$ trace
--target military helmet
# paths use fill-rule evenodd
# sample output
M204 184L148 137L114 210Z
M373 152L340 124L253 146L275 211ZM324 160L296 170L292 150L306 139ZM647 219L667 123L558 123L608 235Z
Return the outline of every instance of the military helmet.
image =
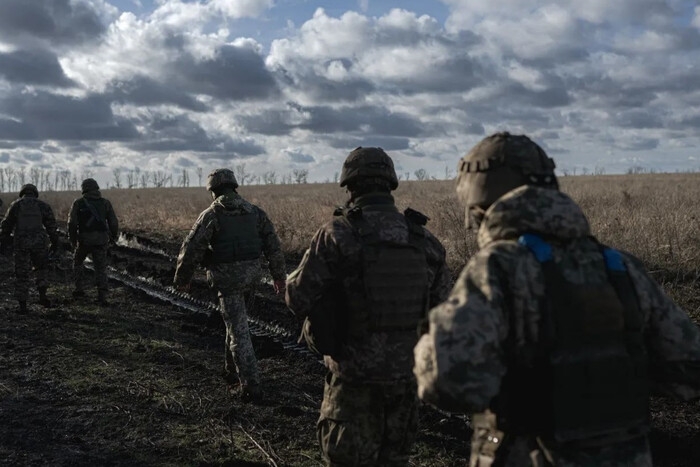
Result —
M485 210L504 194L522 185L533 185L549 187L558 189L558 183L554 172L555 164L540 146L524 135L512 135L507 132L499 132L485 138L471 149L469 153L460 160L458 168L457 191L459 197L466 207L479 207Z
M88 178L84 180L83 180L81 184L81 189L82 193L86 193L92 191L99 190L100 188L96 180L92 178Z
M382 179L388 182L391 190L398 188L398 180L392 159L386 154L382 148L366 147L359 147L350 152L343 165L342 172L340 178L340 186L343 187L359 179L366 178L375 178Z
M33 194L33 195L38 197L38 191L37 187L33 184L24 184L21 188L19 193L19 197L22 197L28 194Z
M231 185L235 190L239 185L232 170L225 168L219 168L211 172L208 176L206 188L210 191L213 191L222 186L227 185Z

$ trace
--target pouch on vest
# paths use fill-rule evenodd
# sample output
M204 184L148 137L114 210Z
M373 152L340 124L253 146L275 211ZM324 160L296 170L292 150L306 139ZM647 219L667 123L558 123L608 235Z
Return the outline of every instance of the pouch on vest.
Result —
M38 201L32 198L26 198L19 201L19 209L17 215L17 220L15 228L15 235L19 236L33 232L43 231L43 217Z
M382 240L374 229L362 216L362 210L347 211L343 217L355 231L362 243L361 261L363 290L347 291L350 310L349 329L350 335L362 335L366 332L414 331L427 312L428 304L428 268L425 253L425 234L422 226L415 222L412 216L405 216L409 232L409 243L401 243Z
M78 218L80 231L84 233L91 232L104 232L108 231L108 228L106 220L92 203L85 198L84 197L78 207Z
M541 435L561 445L569 443L587 446L621 441L639 436L649 429L647 360L643 342L643 323L633 286L618 252L610 249L603 250L609 281L601 284L575 284L567 281L553 260L551 245L535 235L525 235L518 241L530 249L541 264L545 282L546 297L540 325L540 340L527 363L518 355L503 383L507 388L506 401L502 408L507 431Z
M321 355L328 355L335 359L341 357L347 338L347 311L344 302L341 298L344 294L342 289L339 285L330 288L322 295L304 321L298 343L305 342L311 350Z
M211 261L214 264L229 263L239 261L251 260L259 258L262 252L262 243L259 235L257 226L258 216L254 213L239 215L230 215L217 213L219 225L219 229L214 236L211 243L212 249L212 256Z

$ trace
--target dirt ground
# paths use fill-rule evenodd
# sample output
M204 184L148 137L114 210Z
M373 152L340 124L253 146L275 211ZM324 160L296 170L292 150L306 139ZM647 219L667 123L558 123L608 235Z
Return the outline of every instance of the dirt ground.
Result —
M224 332L219 318L202 320L114 283L109 308L97 307L94 290L80 302L71 299L70 261L66 251L60 261L52 265L50 294L56 306L48 310L40 307L34 294L28 315L17 315L12 293L12 260L0 255L0 465L94 465L307 466L322 465L314 431L321 399L324 370L314 358L286 351L269 339L254 338L266 389L266 400L257 406L240 402L235 388L230 391L222 380ZM700 466L700 406L655 398L652 402L653 429L651 438L656 466ZM457 466L467 464L470 432L464 419L421 408L421 428L410 464L416 466ZM135 275L149 275L167 284L172 277L173 265L160 257L126 250L113 253L112 264ZM252 316L291 329L298 325L279 299L263 288ZM212 298L200 273L194 283L193 294L204 299ZM174 255L178 244L175 240L159 239L152 245Z
M322 465L314 431L322 394L323 368L314 359L287 352L263 339L254 339L266 388L266 400L258 406L240 402L235 391L229 391L222 379L224 332L218 321L199 322L171 307L150 300L141 293L113 284L110 308L97 307L94 290L78 303L72 299L68 259L53 267L49 292L57 306L47 310L36 304L37 296L32 294L29 314L18 316L12 294L12 261L0 256L0 465L157 465L244 466L267 465L305 466ZM468 428L463 421L425 409L421 415L422 430L410 465L463 465L468 455ZM260 301L266 315L284 312L283 304L270 305L272 299Z

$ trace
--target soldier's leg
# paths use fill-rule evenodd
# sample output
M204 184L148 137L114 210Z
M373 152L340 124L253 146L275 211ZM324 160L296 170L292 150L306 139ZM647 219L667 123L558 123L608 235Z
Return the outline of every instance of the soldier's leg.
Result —
M39 248L31 251L31 261L33 265L36 276L36 283L40 298L39 297L39 303L48 308L51 304L47 297L48 279L48 257L49 251L45 248Z
M108 276L107 278L108 249L107 245L94 247L90 251L94 267L96 283L98 292L98 300L102 302L106 301L108 297Z
M384 393L385 420L384 422L385 430L379 458L379 465L386 466L408 466L408 459L418 430L418 401L415 380L408 383L397 383L393 385L388 385L382 389Z
M254 353L248 325L243 291L220 297L220 302L227 335L227 342L235 364L241 384L243 390L255 391L259 389L260 378L257 360Z
M378 463L384 428L381 394L377 395L373 386L346 382L329 372L326 378L320 418L317 425L317 436L327 466L359 467L383 465Z
M31 265L31 254L29 250L19 249L14 249L15 281L15 297L19 303L27 303L29 292Z
M86 272L83 264L87 256L88 252L85 246L79 244L75 249L73 259L73 267L75 287L74 295L77 294L84 294Z

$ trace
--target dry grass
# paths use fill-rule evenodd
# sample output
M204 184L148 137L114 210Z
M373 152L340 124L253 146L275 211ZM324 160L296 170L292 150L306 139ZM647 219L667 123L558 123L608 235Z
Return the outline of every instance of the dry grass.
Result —
M697 276L700 265L700 174L643 175L562 177L562 189L579 202L589 218L593 231L601 241L635 254L651 267ZM264 209L275 224L285 251L292 255L301 253L318 227L331 218L334 206L342 204L347 197L343 190L334 185L311 184L305 185L252 186L240 188L241 195ZM105 190L104 195L112 201L123 227L132 230L157 231L174 238L183 238L200 212L210 204L211 198L203 188L162 188L158 189ZM454 182L449 181L403 182L395 194L400 209L410 206L423 212L431 218L429 228L446 246L451 267L457 272L475 249L474 234L463 227L464 211L455 198ZM71 201L79 194L74 192L50 193L41 194L53 207L59 219L66 220ZM2 195L5 204L12 200L10 195Z

